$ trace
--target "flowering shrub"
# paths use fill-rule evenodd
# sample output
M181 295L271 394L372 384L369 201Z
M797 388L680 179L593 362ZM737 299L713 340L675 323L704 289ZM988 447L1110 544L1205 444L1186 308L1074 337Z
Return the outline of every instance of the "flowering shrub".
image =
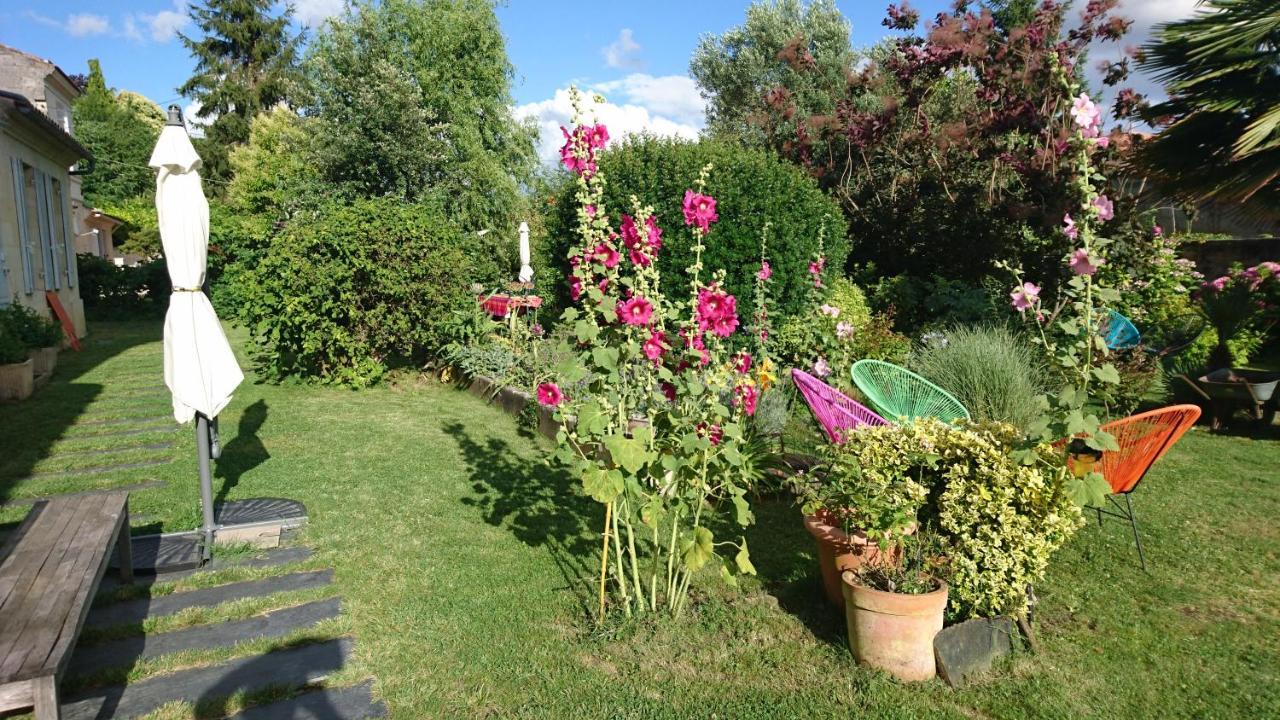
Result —
M1190 295L1203 279L1193 261L1178 256L1179 237L1164 233L1159 225L1151 226L1140 225L1118 233L1108 251L1109 261L1099 272L1103 279L1121 293L1117 310L1131 319L1140 329L1145 339L1183 330L1188 316L1195 313Z
M865 428L840 445L825 447L823 455L828 475L824 482L801 487L805 512L827 510L843 521L846 531L859 530L883 544L895 544L912 524L942 540L950 587L950 613L958 619L1004 614L1019 615L1026 610L1026 587L1042 579L1051 556L1084 521L1081 512L1068 497L1064 478L1052 469L1058 453L1048 445L1038 445L1032 450L1046 462L1037 466L1019 463L1011 455L1022 434L1012 426L1000 424L975 424L960 428L927 417L906 425Z
M723 271L708 275L702 265L704 240L719 219L716 199L707 191L708 165L684 196L681 211L693 239L687 301L671 300L661 292L658 258L668 240L650 208L633 201L632 214L621 216L615 231L603 199L604 179L593 159L608 139L602 126L581 124L567 133L562 158L575 176L578 211L577 242L571 252L569 281L576 304L561 317L574 331L556 382L543 384L536 393L544 406L557 408L562 424L557 455L580 478L585 493L605 506L600 583L600 613L604 615L606 588L612 587L614 601L627 615L663 610L676 616L684 610L693 574L711 564L731 583L737 573L754 573L745 539L716 539L728 522L711 522L714 514L730 510L733 522L742 527L754 520L745 496L753 472L743 455L744 423L755 411L765 373L748 351L734 351L731 340L742 326L736 297L724 290ZM579 95L572 92L577 116ZM561 385L579 389L567 394Z
M1228 344L1246 330L1266 320L1274 325L1277 308L1275 302L1280 291L1280 263L1267 261L1248 268L1235 267L1227 274L1203 283L1197 293L1201 311L1216 332L1217 344L1209 359L1214 368L1227 367L1233 365L1233 356Z

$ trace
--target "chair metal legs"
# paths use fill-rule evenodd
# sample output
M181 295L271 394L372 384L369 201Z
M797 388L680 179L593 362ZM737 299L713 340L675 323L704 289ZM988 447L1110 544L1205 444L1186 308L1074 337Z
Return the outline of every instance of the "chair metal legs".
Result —
M1115 499L1115 495L1109 495L1108 499L1115 508L1115 511L1098 507L1094 508L1097 514L1099 526L1101 526L1103 514L1127 520L1131 526L1142 570L1146 571L1145 557L1136 520L1136 515L1132 507L1130 493L1122 493L1126 501L1124 507Z

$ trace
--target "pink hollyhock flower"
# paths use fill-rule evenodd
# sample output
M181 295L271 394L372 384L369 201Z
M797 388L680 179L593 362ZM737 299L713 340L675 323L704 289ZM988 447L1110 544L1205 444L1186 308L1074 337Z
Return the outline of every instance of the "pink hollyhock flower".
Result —
M836 333L838 338L844 340L852 336L854 332L854 327L850 324L846 322L839 322L836 327Z
M818 275L822 273L825 267L825 257L821 257L816 261L814 261L809 264L809 272L813 275Z
M1161 226L1155 225L1152 230L1153 236L1158 238L1163 236L1163 230Z
M771 267L768 261L762 261L761 268L756 274L757 278L763 281L767 281L771 277L772 273Z
M1082 129L1086 129L1096 125L1101 112L1097 105L1089 98L1087 94L1082 93L1074 100L1070 113L1076 124Z
M647 326L651 320L653 312L653 306L649 301L639 296L633 296L620 304L617 309L619 317L625 324L635 326Z
M1265 261L1255 266L1260 270L1264 270L1273 276L1279 274L1280 274L1280 263L1272 261Z
M592 251L592 257L593 261L601 264L608 268L613 268L619 263L619 256L618 252L607 244L602 242Z
M1069 264L1071 271L1078 275L1089 276L1094 274L1102 263L1101 259L1095 262L1089 255L1087 250L1082 248L1077 250L1072 254Z
M831 368L825 359L826 358L819 358L815 363L813 367L814 374L819 377L827 377L831 372Z
M665 332L655 330L643 344L643 351L646 358L656 364L661 360L662 356L667 348Z
M735 331L739 323L736 311L736 298L716 288L705 288L699 292L695 314L699 328L703 331L710 331L721 337L728 337Z
M1229 277L1225 276L1221 276L1212 281L1206 282L1202 284L1202 287L1206 289L1211 289L1217 292L1222 292L1225 288L1229 281Z
M697 434L701 437L707 437L713 446L719 445L723 437L723 431L719 425L712 425L702 422L696 428Z
M633 217L623 213L620 224L621 238L625 247L630 248L634 248L638 246L640 242L640 234Z
M840 313L840 308L827 304L823 304L820 308L820 312L824 315L834 318L838 317Z
M569 286L571 299L575 301L581 297L582 291L582 280L576 276L570 276L569 281Z
M609 140L609 134L607 128L604 124L594 124L596 125L584 128L589 147L596 149L603 149Z
M1075 240L1078 236L1078 228L1069 213L1064 215L1064 222L1063 233L1069 238Z
M660 383L660 389L662 393L667 399L670 402L675 402L676 398L676 389L675 385L669 382L664 381Z
M609 278L601 278L597 285L598 289L603 293L606 292L609 286Z
M1105 195L1099 195L1092 203L1098 212L1099 219L1105 222L1111 220L1114 216L1114 203Z
M745 374L750 371L752 364L752 357L747 352L741 352L734 358L734 366L736 371L741 374Z
M1109 136L1104 135L1097 137L1094 141L1097 146L1103 149L1108 148L1110 140Z
M577 128L572 134L562 125L561 129L566 141L560 151L562 164L571 171L581 174L594 174L596 167L593 153L588 145L586 157L581 159L575 152L575 139L582 137L584 128Z
M593 205L585 205L584 210L588 217L594 218L596 211L596 207Z
M735 388L735 402L743 411L748 416L753 416L756 410L759 394L757 388L753 385L740 385Z
M709 229L710 224L718 220L718 216L716 212L716 201L713 197L699 193L696 193L692 190L686 190L683 203L683 211L686 225L695 226L705 232Z
M705 366L709 364L710 360L710 356L707 350L701 332L697 333L690 336L684 329L679 332L684 339L687 348L695 352L699 355L699 366Z
M652 263L652 259L641 248L637 247L629 250L628 255L632 263L640 267L647 267Z
M565 398L560 388L554 383L543 383L538 386L536 392L538 403L546 407L556 407L562 404Z
M1020 312L1024 312L1028 309L1032 307L1038 302L1038 298L1041 288L1029 282L1025 282L1022 286L1014 289L1010 294L1013 307Z
M651 253L655 254L662 248L662 230L657 224L654 216L649 216L646 220L647 240Z

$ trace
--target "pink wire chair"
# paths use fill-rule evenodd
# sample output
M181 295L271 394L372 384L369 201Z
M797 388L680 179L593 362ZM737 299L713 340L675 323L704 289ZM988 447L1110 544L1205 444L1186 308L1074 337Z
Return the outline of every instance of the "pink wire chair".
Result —
M880 426L890 424L884 418L813 376L797 369L791 371L793 381L803 396L810 409L832 443L841 444L847 437L847 433L864 426Z

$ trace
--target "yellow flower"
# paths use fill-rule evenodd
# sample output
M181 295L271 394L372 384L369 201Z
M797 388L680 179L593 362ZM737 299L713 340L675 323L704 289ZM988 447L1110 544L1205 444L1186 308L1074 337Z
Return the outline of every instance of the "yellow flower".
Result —
M761 390L768 391L776 382L776 376L773 371L774 366L771 360L766 357L758 365L757 377Z

